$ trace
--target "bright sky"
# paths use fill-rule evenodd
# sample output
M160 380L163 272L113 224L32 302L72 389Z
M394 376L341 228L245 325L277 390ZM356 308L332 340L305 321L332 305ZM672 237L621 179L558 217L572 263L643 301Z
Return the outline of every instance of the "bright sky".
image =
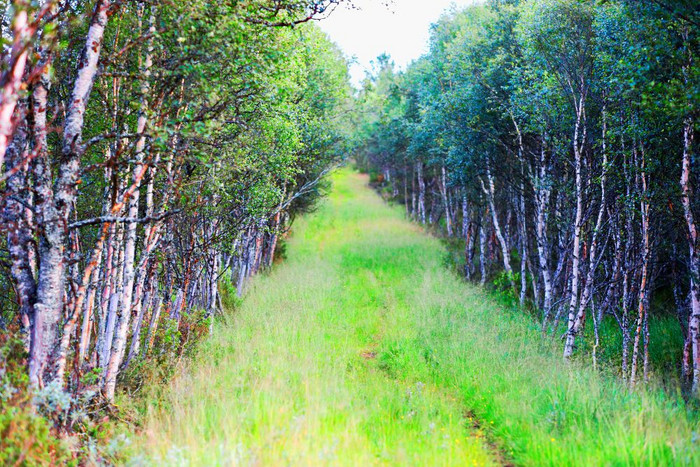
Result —
M358 86L364 77L367 70L371 70L371 63L376 57L385 52L389 54L399 68L403 68L411 62L427 52L430 25L437 20L444 11L454 5L460 7L475 3L475 0L352 0L354 8L342 3L330 16L319 23L320 27L336 42L350 59L356 58L356 63L350 65L352 83Z

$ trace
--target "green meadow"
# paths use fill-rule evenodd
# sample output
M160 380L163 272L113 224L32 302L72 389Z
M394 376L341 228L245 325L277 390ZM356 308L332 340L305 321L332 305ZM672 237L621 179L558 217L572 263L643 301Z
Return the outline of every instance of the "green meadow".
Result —
M404 218L403 210L389 206L367 186L367 178L345 167L334 174L332 194L313 213L296 222L287 244L287 257L269 273L254 279L242 302L215 325L214 332L171 384L148 401L149 409L143 416L143 431L133 439L131 464L140 465L608 465L700 465L697 437L700 425L677 395L655 390L632 393L586 366L562 361L560 344L542 340L536 322L501 305L492 295L461 280L445 266L446 251L441 242Z

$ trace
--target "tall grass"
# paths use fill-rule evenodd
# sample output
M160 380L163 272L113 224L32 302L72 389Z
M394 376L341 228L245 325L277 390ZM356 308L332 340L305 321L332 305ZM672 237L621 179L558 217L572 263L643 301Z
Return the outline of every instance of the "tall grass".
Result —
M144 415L145 431L135 444L133 463L173 465L292 464L342 464L481 465L508 462L526 465L633 465L700 464L695 435L700 427L678 396L657 392L632 392L582 365L563 363L559 351L540 339L537 326L526 316L508 312L480 289L465 284L443 266L444 246L404 219L400 210L389 208L367 187L365 178L344 168L334 176L334 192L318 211L297 224L288 246L288 259L270 274L256 279L241 307L217 325L213 336L205 343L180 377L159 397L152 400L150 411Z

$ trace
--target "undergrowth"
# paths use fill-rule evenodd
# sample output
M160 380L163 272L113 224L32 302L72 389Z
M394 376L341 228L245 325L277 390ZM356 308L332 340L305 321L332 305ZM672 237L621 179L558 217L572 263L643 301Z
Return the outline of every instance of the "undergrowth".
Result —
M29 384L26 369L28 355L18 330L10 328L0 334L0 465L109 465L124 462L123 455L138 425L138 414L140 406L153 392L163 390L176 372L183 359L192 355L209 328L209 320L204 318L204 312L196 312L184 314L180 322L165 319L153 337L148 355L135 358L120 376L116 403L108 403L96 388L101 375L99 369L83 375L79 384L69 383L69 391L54 383L39 389L32 389ZM149 345L144 334L142 349Z

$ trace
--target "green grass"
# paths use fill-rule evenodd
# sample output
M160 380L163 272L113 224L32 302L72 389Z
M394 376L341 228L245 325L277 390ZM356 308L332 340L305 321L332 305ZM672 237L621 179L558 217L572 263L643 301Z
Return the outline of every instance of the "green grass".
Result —
M695 436L699 425L677 396L661 392L633 393L582 365L563 363L559 346L551 347L540 339L537 325L524 315L507 311L485 292L462 281L444 267L445 249L438 241L404 219L401 209L390 208L366 186L366 178L345 168L334 175L334 192L318 211L297 223L288 246L288 259L267 276L256 278L242 306L220 323L185 370L160 397L153 399L144 420L144 433L135 442L133 464L190 465L289 464L300 465L355 465L388 464L431 465L479 465L509 462L525 465L635 465L700 464Z

